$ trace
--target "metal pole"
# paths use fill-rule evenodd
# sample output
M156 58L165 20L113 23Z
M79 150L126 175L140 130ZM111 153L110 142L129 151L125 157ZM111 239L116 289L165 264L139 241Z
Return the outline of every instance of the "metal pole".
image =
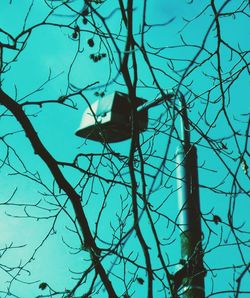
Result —
M205 292L204 281L205 271L203 265L202 234L201 229L200 204L197 159L197 155L196 148L190 144L190 131L188 118L185 99L182 93L175 94L177 93L171 89L167 91L165 96L148 102L138 107L137 111L141 112L150 108L158 105L167 100L171 100L178 97L178 103L180 107L179 111L180 117L180 136L181 144L177 149L176 153L177 173L178 202L179 210L179 226L182 231L180 235L181 243L181 255L183 263L183 268L176 272L173 279L174 287L174 291L177 292L181 285L183 286L183 298L205 298ZM176 297L178 297L175 292Z
M182 284L183 288L183 297L188 298L205 298L204 281L204 275L202 243L201 221L200 214L199 185L198 180L197 157L196 148L190 144L190 136L187 112L183 95L181 95L180 100L181 106L180 111L181 129L180 136L182 145L178 146L176 153L177 173L178 201L179 209L179 226L182 231L180 235L181 243L181 255L183 263L183 268L178 271L175 275L178 279L178 283Z
M137 108L137 112L142 112L150 109L151 108L156 106L166 101L168 101L172 99L175 95L174 91L171 88L170 90L166 90L166 94L162 97L157 98L150 101L148 101Z

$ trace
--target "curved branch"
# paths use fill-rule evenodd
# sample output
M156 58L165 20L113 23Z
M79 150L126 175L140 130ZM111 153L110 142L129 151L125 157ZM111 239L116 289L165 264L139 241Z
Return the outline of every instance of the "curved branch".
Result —
M82 207L80 197L79 195L72 186L66 179L59 168L57 161L53 157L48 151L43 144L40 139L32 124L23 110L19 104L12 99L5 93L0 89L0 103L3 105L13 114L24 130L34 150L34 153L38 155L45 163L49 168L59 187L66 193L70 200L74 209L78 223L81 229L85 242L85 247L87 248L91 255L92 260L95 266L96 271L99 275L107 291L111 297L117 297L117 296L105 270L100 261L100 251L96 245L92 235L90 229L87 219Z

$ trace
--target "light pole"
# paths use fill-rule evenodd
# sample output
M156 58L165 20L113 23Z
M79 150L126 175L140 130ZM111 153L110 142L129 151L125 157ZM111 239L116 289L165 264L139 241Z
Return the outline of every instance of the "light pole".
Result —
M185 100L184 96L180 93L176 94L173 90L169 90L163 97L150 101L146 101L140 98L136 99L139 127L139 132L146 131L148 122L148 110L153 107L170 100L174 98L178 98L180 107L178 110L180 121L180 139L181 143L178 147L176 153L176 162L179 212L178 221L179 227L181 231L180 237L181 241L181 262L183 266L173 277L173 286L176 293L182 284L183 288L183 293L182 297L191 298L204 298L204 276L202 240L200 212L199 191L197 160L196 148L190 142L190 131ZM83 115L82 122L76 133L79 137L88 138L100 142L107 141L111 143L121 141L130 138L130 105L128 95L121 92L117 92L97 101L87 108Z
M180 238L181 240L181 254L183 263L183 267L176 275L178 282L182 283L184 292L182 297L191 298L201 298L205 297L204 280L205 271L203 265L202 235L201 228L200 206L198 173L197 162L197 152L196 147L190 144L190 131L185 100L183 95L179 94L180 104L180 118L181 126L180 137L181 143L177 148L176 153L177 175L178 200L179 210L179 226L181 230Z

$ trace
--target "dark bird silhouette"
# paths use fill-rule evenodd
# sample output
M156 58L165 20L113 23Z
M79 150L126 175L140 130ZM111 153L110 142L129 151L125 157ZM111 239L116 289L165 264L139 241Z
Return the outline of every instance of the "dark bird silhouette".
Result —
M217 226L219 222L220 224L222 222L221 218L217 215L213 215L213 221Z

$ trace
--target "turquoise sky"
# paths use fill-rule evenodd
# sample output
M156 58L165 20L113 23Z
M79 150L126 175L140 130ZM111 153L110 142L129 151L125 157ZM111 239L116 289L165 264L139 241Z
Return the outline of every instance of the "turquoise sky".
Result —
M82 250L78 237L71 231L74 227L66 212L73 216L73 211L65 195L59 190L47 168L34 152L16 120L7 115L1 106L0 136L11 133L5 140L11 147L6 165L0 168L0 293L6 293L10 280L18 273L15 269L7 274L4 266L21 266L27 263L25 270L18 277L22 282L12 281L9 297L33 298L43 294L49 296L49 290L41 291L38 284L45 282L58 292L73 288L80 273L89 266L88 253ZM234 203L233 223L244 232L236 232L241 240L249 242L240 246L246 264L250 262L249 236L250 228L249 215L250 201L245 193L233 197L222 192L229 192L234 182L225 165L234 172L239 167L237 178L241 185L249 191L249 179L240 166L240 155L244 150L249 112L249 74L245 69L239 76L226 95L226 106L229 118L238 134L235 140L222 112L216 119L221 106L217 99L220 94L219 86L215 88L217 75L215 57L193 70L183 82L183 91L189 104L189 115L192 122L212 139L220 140L229 149L218 155L223 158L224 164L195 130L191 130L192 142L198 143L201 208L203 219L204 246L207 252L204 260L208 270L221 267L232 268L210 272L206 275L206 292L229 290L231 285L235 290L235 279L243 270L243 260L228 224L228 215ZM21 102L30 101L55 100L73 92L69 87L83 88L98 81L93 87L83 93L91 103L98 99L94 92L112 93L116 90L127 92L121 75L117 75L115 63L106 58L95 64L89 57L93 53L107 51L90 24L83 25L80 18L77 23L83 31L77 39L71 37L75 25L72 13L62 5L48 20L51 25L43 25L33 29L24 49L17 58L13 60L17 52L7 48L3 48L4 71L1 76L3 90L10 96ZM153 54L149 56L157 74L157 78L162 88L171 88L177 85L185 68L198 51L213 20L213 13L208 1L171 1L149 0L147 10L147 24L156 24L145 35L146 48L153 53L158 49L164 48L159 55L168 59L162 59ZM75 133L87 104L80 96L74 96L64 104L31 105L25 108L40 138L57 161L71 162L78 153L107 153L102 144L78 138ZM151 152L146 169L148 190L153 187L149 200L153 207L163 205L160 210L175 222L177 214L176 179L158 175L154 187L152 183L162 156L166 153L171 123L170 114L165 104L149 111L149 130L142 135L141 140L148 140L142 148L144 152ZM83 174L64 166L63 173L76 189L83 194L85 205L84 209L93 232L100 209L105 203L98 231L103 241L111 241L114 226L118 226L118 215L124 216L121 201L126 205L131 204L127 190L119 185L113 186L101 180L85 178L77 185ZM41 22L51 10L50 5L57 7L61 2L34 0L13 1L1 0L0 5L0 44L12 44L6 33L15 38L23 31ZM239 13L221 18L221 34L226 42L241 52L249 50L249 22L246 15ZM174 272L180 256L179 233L169 221L160 221L156 223L160 236L172 244L167 246L166 253L170 261L170 271ZM137 54L139 81L136 95L149 100L159 95L143 57L138 50ZM235 51L232 57L228 48L221 46L221 57L223 72L232 71L232 75L245 65ZM97 156L91 167L91 171L108 179L112 179L112 166L108 159L100 160ZM197 59L201 64L217 46L216 31L212 27L205 44L205 49ZM168 152L165 170L169 176L175 167L174 158L177 143L175 131ZM142 1L136 0L134 4L134 32L141 32ZM119 33L120 12L116 11L106 20L113 33ZM117 1L106 0L97 10L104 16L108 16L117 5ZM130 140L110 145L115 152L128 156ZM124 254L132 251L136 258L138 243L133 234L124 247ZM229 13L240 6L245 7L247 1L229 1L224 11ZM135 284L136 298L145 297L146 285ZM5 142L0 142L0 165L8 153ZM249 291L250 278L248 273L242 281L242 290ZM69 5L77 11L81 9L82 1L74 0ZM152 234L144 232L149 246L154 244ZM116 49L111 45L109 50L117 63L118 57ZM77 293L80 297L90 282L89 278ZM85 170L90 163L87 158L82 158L80 162ZM129 184L128 169L122 170L124 181ZM112 277L120 295L122 282ZM213 222L213 214L220 216L222 222L217 225ZM143 216L140 222L147 232L147 217ZM123 52L124 36L116 42ZM154 266L159 265L156 252L153 248ZM106 258L104 264L108 269L113 258ZM89 47L87 40L92 37L95 43L94 47ZM132 225L132 219L128 218L125 224L127 229ZM106 292L100 291L95 297L107 297ZM212 103L206 106L209 88ZM145 273L140 269L137 275L146 279ZM4 247L17 246L2 254ZM226 1L215 1L217 9ZM206 124L214 121L214 125L209 131ZM71 25L71 30L65 26L58 27L51 24ZM13 195L12 203L6 206L5 202ZM56 200L66 207L65 211L60 209ZM116 159L115 166L119 169L123 165ZM161 292L157 292L156 298L166 297ZM117 79L114 83L106 85L112 77ZM154 127L161 128L159 133L154 135ZM156 292L161 289L160 283L156 281ZM119 274L121 267L114 269L114 273ZM244 160L249 163L249 157L245 153ZM135 37L139 43L141 37L138 33ZM232 265L240 267L234 273ZM233 293L225 295L220 297L233 297ZM249 54L244 56L249 65ZM141 252L137 261L143 261ZM9 161L16 169L8 166ZM229 78L224 87L229 86ZM24 204L34 205L24 208ZM205 117L199 116L206 111ZM248 293L239 296L248 297ZM189 24L185 21L194 19ZM18 41L23 42L25 36ZM127 270L133 270L129 265ZM160 25L169 22L166 26Z

